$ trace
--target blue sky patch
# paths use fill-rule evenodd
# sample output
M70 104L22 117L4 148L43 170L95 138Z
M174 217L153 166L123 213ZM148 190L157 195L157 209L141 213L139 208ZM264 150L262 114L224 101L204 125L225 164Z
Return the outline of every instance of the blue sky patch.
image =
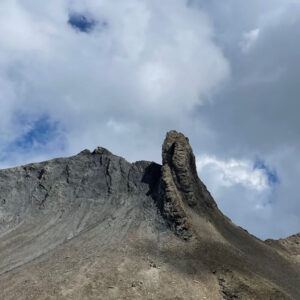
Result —
M279 178L276 171L275 170L271 170L265 163L263 160L259 159L257 159L254 164L254 169L259 169L264 170L267 176L269 184L275 184L279 183Z
M31 124L24 123L24 126L29 126L30 129L22 136L13 143L10 147L15 148L22 150L29 150L35 147L43 146L47 144L57 136L58 123L54 122L51 122L48 116L43 116Z
M82 14L74 13L72 14L70 14L68 22L69 26L70 25L76 30L87 33L91 32L94 28L96 24L96 21L93 19L89 17Z
M43 115L34 120L31 116L16 114L15 121L20 129L19 135L16 139L5 146L0 153L0 163L4 162L4 166L6 167L24 163L26 161L25 157L30 156L37 152L39 156L45 154L48 156L50 152L55 156L64 151L66 146L65 141L64 130L59 122L51 120L48 115ZM20 155L24 157L20 162Z

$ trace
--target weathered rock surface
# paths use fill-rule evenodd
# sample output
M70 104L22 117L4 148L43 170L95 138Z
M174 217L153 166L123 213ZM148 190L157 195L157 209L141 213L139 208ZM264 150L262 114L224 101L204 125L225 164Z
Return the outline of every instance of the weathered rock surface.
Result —
M99 146L92 152L85 150L71 158L62 158L0 171L0 299L197 299L300 299L299 235L278 241L261 241L234 224L220 212L211 195L198 177L193 152L188 140L183 134L171 130L167 135L162 148L162 166L152 162L141 161L132 164Z
M161 196L163 207L163 214L169 222L170 225L180 237L186 240L192 236L192 227L189 221L187 206L192 208L197 207L199 211L208 216L213 210L217 210L216 204L204 185L198 177L196 167L195 158L188 139L181 133L174 131L169 131L167 135L162 147L162 163Z
M281 253L288 258L297 262L300 263L300 233L296 234L284 239L275 240L269 239L265 241L266 243L267 244L275 248Z

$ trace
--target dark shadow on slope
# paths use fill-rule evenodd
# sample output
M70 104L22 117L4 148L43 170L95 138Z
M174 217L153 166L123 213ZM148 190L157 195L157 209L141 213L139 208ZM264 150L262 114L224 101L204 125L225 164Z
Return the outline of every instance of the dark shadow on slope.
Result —
M147 196L151 196L159 210L162 211L163 207L163 199L160 197L159 192L159 188L161 176L161 165L153 162L147 167L146 167L142 180L143 183L147 183L149 186L149 191L147 192Z

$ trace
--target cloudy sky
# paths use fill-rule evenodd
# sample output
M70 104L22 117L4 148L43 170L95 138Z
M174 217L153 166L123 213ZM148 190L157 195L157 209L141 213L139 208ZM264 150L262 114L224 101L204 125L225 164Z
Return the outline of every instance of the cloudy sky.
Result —
M300 205L298 187L300 172L300 54L300 0L208 0L112 0L54 0L45 2L38 0L0 0L0 167L4 168L34 161L75 154L85 148L93 149L100 144L130 161L145 159L160 162L161 145L167 130L176 129L189 137L196 156L199 175L209 188L221 209L236 223L261 238L281 238L300 231Z

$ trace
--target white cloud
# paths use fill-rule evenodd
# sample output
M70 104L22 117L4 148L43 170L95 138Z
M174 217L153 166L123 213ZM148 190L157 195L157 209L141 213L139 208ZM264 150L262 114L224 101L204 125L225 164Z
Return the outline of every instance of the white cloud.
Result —
M260 30L261 29L257 28L243 34L243 37L241 43L240 41L240 45L242 52L247 53L255 44L260 35Z
M214 184L222 186L227 187L233 186L238 184L243 186L247 188L259 191L263 191L269 188L267 175L263 169L254 169L252 161L231 159L225 161L209 156L198 156L196 161L197 165L197 169L200 175L209 173L213 175Z
M211 156L197 156L196 160L198 173L201 179L205 184L212 195L217 202L219 207L223 213L231 218L234 223L248 229L251 233L264 238L270 237L272 229L266 225L274 216L274 202L273 193L275 187L268 182L268 175L264 169L255 169L252 162L248 160L230 159L224 160ZM281 230L277 228L278 233Z
M229 75L229 64L213 40L213 28L205 14L188 6L184 0L149 1L145 0L115 1L104 0L94 1L60 1L56 0L45 3L34 1L6 0L1 2L0 19L0 99L1 103L0 120L0 150L24 133L24 120L16 119L20 115L32 121L44 115L64 129L66 148L74 152L86 147L93 147L100 142L108 144L121 130L120 124L136 123L130 128L138 134L140 128L151 122L159 125L175 123L178 118L188 118L189 111L197 104L202 104L205 100ZM68 23L69 14L73 12L87 14L97 22L95 30L88 34L76 31ZM107 134L107 126L113 130Z

